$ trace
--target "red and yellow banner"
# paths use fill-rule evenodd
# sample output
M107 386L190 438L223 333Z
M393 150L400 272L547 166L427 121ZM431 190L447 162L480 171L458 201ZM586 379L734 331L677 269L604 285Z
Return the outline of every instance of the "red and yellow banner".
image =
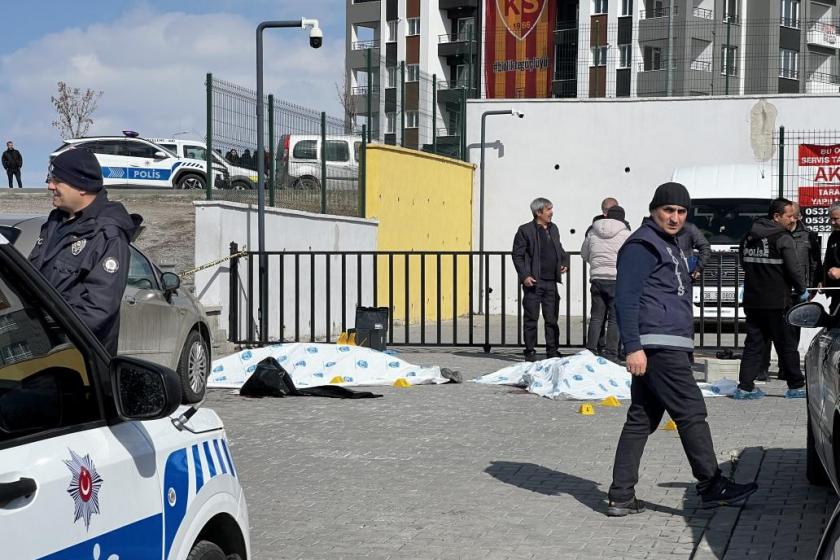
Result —
M553 23L555 19L555 0L486 0L485 9L486 18L484 40L486 98L550 98L553 62Z

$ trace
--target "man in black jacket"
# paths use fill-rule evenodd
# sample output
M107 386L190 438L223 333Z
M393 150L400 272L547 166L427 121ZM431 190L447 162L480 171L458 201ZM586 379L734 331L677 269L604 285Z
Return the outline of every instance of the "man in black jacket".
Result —
M553 211L552 203L544 198L536 198L530 206L534 219L519 227L513 241L512 257L519 279L523 286L523 308L524 312L523 331L525 346L524 354L527 360L532 361L536 360L537 327L541 306L545 325L546 354L548 358L559 357L559 326L557 321L559 312L559 293L556 284L562 282L562 276L567 270L569 259L560 241L558 227L552 223Z
M56 289L113 356L118 352L120 306L128 275L130 256L130 241L142 221L141 216L128 214L122 204L109 201L104 190L100 166L94 154L88 150L72 148L56 156L50 166L48 188L53 196L54 209L42 227L39 238L29 257L30 261Z
M21 170L23 163L22 155L18 150L14 148L13 142L9 141L7 143L7 149L2 156L2 164L7 173L9 188L13 188L13 177L15 177L19 188L22 188L21 175Z
M824 271L823 286L829 288L840 288L840 202L835 202L829 209L829 218L832 229L832 232L827 241L825 257L823 269ZM833 315L840 306L840 290L830 290L825 292L830 300L830 311Z
M736 399L760 399L765 394L754 385L761 368L762 355L768 340L772 341L778 352L780 366L785 372L788 385L787 398L805 398L804 380L799 361L798 343L791 328L786 322L784 314L793 301L806 301L808 295L791 230L795 220L795 210L792 202L782 197L772 201L766 218L757 218L750 231L740 243L740 253L744 271L744 291L743 302L746 318L746 336L740 369L738 390L732 396Z

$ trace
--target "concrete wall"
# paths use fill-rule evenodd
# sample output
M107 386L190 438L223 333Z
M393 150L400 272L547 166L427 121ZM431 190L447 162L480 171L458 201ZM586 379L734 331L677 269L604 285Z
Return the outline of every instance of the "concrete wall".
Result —
M748 163L757 163L769 175L774 177L778 163L772 153L759 148L772 142L772 134L783 124L788 131L835 129L830 117L840 111L840 96L790 96L761 97L581 100L485 100L468 102L468 141L471 162L480 161L480 123L482 111L512 108L525 112L524 120L506 116L493 116L487 118L485 186L485 250L509 250L517 226L531 219L528 204L536 196L546 196L554 202L555 217L565 249L578 251L592 217L600 212L600 200L608 196L617 197L634 229L648 212L647 207L655 187L670 178L675 167ZM573 259L572 309L581 310L584 284L580 279L580 260ZM512 275L512 265L505 273L507 312L515 310L516 279ZM489 270L490 286L493 290L490 310L499 309L500 270ZM474 239L478 239L479 176L476 172L475 186ZM752 109L763 99L779 112L775 119L771 106L750 116Z
M366 215L378 221L377 248L381 251L470 251L472 246L472 189L474 165L426 153L383 145L370 145L368 149ZM409 309L405 308L405 257L396 256L393 261L393 310L395 318L419 320L421 311L421 265L419 256L409 258ZM468 263L467 256L459 257L456 265L450 255L441 261L441 312L444 319L451 318L453 309L452 268L458 265L461 278L466 278ZM437 316L437 259L427 256L425 266L425 284L426 316L430 319ZM389 261L381 256L378 265L378 303L389 302ZM468 313L468 282L458 282L458 314Z
M295 295L292 279L296 273L294 256L282 256L284 284L281 299L280 267L281 256L269 256L269 338L279 338L279 313L282 300L286 340L295 336L297 322L299 335L308 337L313 327L310 320L313 304L317 320L314 329L316 336L323 336L327 332L326 311L329 301L330 319L329 331L334 335L341 331L342 309L349 326L353 326L358 296L356 290L342 290L340 256L329 257L330 281L328 286L326 279L327 256L320 256L313 264L309 258L300 258L296 267L301 291ZM272 208L267 208L265 217L266 231L266 251L376 251L377 221ZM195 261L198 266L229 255L230 242L256 250L258 246L256 206L220 201L201 201L195 203ZM229 297L228 266L227 261L220 266L197 272L195 280L197 296L205 306L221 306L222 328L227 327ZM240 262L240 276L243 285L240 295L240 337L246 337L248 327L246 310L249 261L243 258ZM347 258L345 264L347 286L357 286L358 272L356 259ZM368 277L363 283L362 305L373 305L372 283ZM254 306L256 310L259 281L254 257ZM300 313L295 321L295 303ZM257 321L255 310L253 320Z

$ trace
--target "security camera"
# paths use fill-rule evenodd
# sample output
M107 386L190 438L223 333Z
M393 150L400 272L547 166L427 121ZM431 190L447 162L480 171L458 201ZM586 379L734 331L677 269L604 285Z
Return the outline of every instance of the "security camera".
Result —
M301 19L302 27L306 28L310 28L309 41L311 47L316 49L321 47L323 42L323 33L319 26L318 19L305 19Z

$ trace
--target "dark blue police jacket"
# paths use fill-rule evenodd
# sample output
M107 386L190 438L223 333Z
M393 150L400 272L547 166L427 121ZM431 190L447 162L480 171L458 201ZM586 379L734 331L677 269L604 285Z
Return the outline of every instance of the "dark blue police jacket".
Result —
M656 263L644 281L638 299L638 343L645 349L668 349L692 352L694 343L693 334L692 289L687 259L676 238L663 231L650 217L644 219L642 225L628 239L619 252L617 265L619 277L623 274L634 274L632 264L621 256L632 244L643 244L656 256ZM617 307L625 302L616 301Z
M128 275L130 256L129 244L143 219L138 215L130 215L121 203L108 201L106 191L101 191L93 202L69 221L66 211L54 209L42 227L39 238L29 257L30 261L56 289L113 356L117 353L119 329L119 310Z

